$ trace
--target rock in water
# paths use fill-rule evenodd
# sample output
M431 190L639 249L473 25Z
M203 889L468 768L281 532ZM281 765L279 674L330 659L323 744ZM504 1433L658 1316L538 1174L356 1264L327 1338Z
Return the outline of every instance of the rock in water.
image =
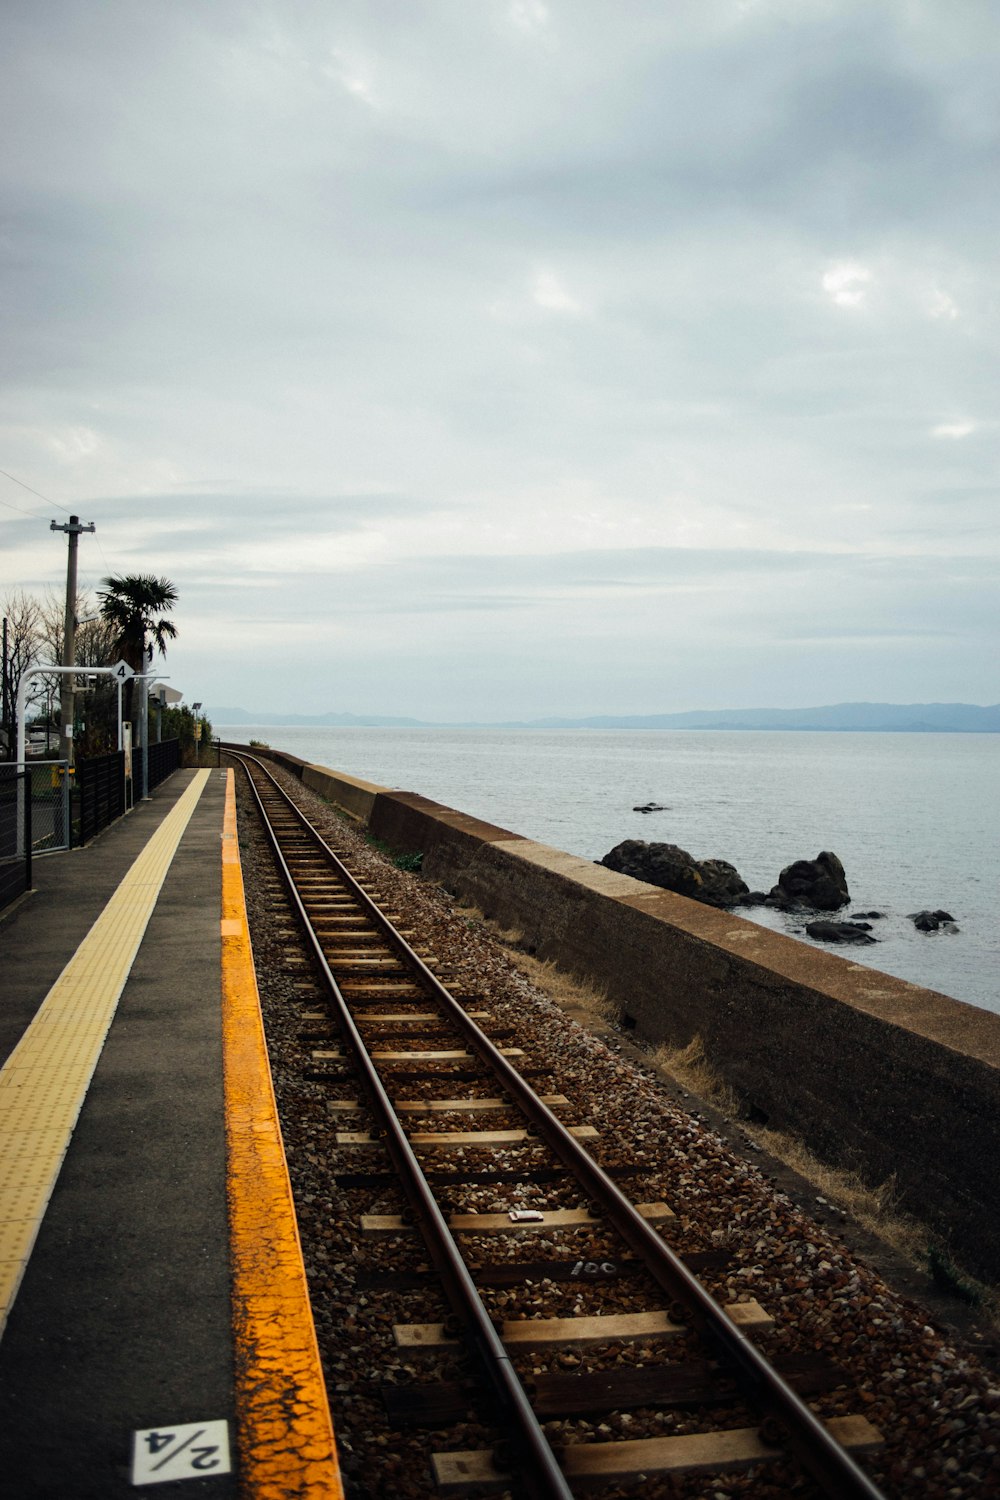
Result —
M699 869L703 880L705 892L701 899L720 907L727 907L739 904L742 897L749 894L749 888L736 869L731 863L721 859L709 859L699 862Z
M613 870L695 899L699 898L703 882L695 860L688 852L675 845L663 843L648 843L642 840L630 839L622 842L603 857L600 863Z
M851 902L844 869L838 857L829 851L823 851L813 860L798 860L782 870L777 884L770 892L769 901L776 905L830 911L839 909Z
M768 903L768 893L761 891L749 891L748 893L740 897L736 904L745 907L760 906Z
M958 932L959 930L952 915L944 910L924 910L908 915L918 930L924 932L943 930L950 932Z
M806 933L815 940L833 943L854 943L867 944L877 941L870 936L870 924L854 922L836 922L828 920L819 920L814 922L807 922L805 929Z
M632 877L716 907L735 905L748 888L732 865L722 860L697 861L688 851L672 844L626 839L604 856L600 863L609 868Z

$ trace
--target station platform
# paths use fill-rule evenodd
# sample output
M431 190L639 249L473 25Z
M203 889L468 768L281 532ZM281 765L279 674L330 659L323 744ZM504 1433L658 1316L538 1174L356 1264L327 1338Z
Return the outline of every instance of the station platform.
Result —
M243 899L231 771L176 771L154 794L83 849L33 861L33 890L0 916L0 1492L12 1500L107 1500L147 1492L161 1500L260 1500L293 1495L336 1500L342 1493L264 1048Z

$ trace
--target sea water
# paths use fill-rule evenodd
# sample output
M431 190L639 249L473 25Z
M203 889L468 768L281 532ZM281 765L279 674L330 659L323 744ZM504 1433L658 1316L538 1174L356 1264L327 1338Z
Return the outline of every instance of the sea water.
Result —
M723 858L734 864L751 889L769 890L785 865L829 848L844 864L853 903L839 917L873 909L886 914L871 924L876 945L834 949L855 961L1000 1013L1000 735L712 731L483 730L214 726L220 737L246 743L252 736L315 763L397 789L411 790L520 834L587 858L598 859L626 837L677 843L699 858ZM764 908L748 908L741 915L806 941L801 918ZM908 915L923 908L948 910L960 931L920 934ZM643 815L633 809L651 801L665 810Z

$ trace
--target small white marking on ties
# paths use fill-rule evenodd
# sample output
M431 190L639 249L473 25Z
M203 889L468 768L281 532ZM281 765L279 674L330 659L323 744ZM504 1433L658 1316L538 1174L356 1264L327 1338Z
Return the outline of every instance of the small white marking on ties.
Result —
M225 1419L206 1422L176 1425L167 1424L155 1428L135 1431L133 1435L133 1458L131 1483L135 1486L199 1478L231 1472L228 1423Z

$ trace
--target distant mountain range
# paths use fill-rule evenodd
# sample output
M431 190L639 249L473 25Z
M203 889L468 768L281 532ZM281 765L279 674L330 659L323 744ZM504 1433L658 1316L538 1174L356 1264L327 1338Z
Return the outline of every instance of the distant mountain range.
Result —
M847 703L813 708L705 710L655 715L599 716L576 718L554 717L520 721L462 722L425 721L414 718L327 712L319 715L253 712L233 707L209 708L205 711L213 726L238 727L242 726L353 727L584 729L666 730L671 729L726 730L818 730L852 732L1000 732L1000 705L984 706L960 703L940 704Z

